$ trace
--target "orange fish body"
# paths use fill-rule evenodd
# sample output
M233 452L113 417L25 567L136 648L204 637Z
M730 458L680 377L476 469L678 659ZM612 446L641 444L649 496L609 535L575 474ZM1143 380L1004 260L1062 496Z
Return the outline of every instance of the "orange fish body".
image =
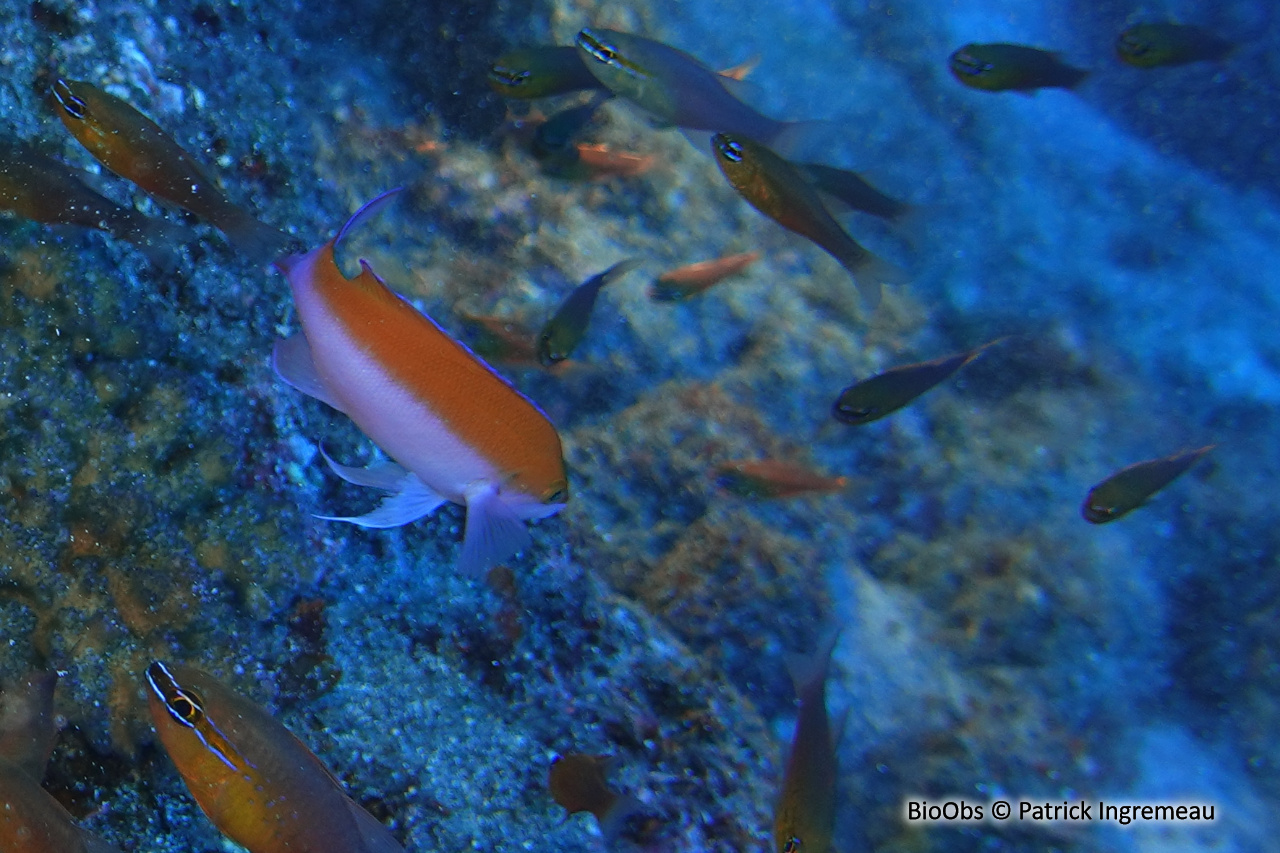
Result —
M701 293L727 278L740 273L760 259L761 255L759 250L729 255L676 268L661 274L654 282L649 291L651 300L665 302L680 301Z
M91 154L110 170L136 184L151 195L176 205L209 221L254 260L265 262L272 260L283 248L287 240L286 235L258 221L228 200L216 187L196 161L156 124L129 104L85 82L60 79L53 84L52 98L55 111L69 131Z
M238 695L199 670L154 661L146 671L150 712L159 738L199 806L222 833L252 853L404 853L387 829L347 796L333 776L303 743L259 706Z
M800 705L791 750L775 815L775 850L779 853L831 853L836 801L837 766L835 745L836 735L829 720L825 699L825 685L830 659L837 637L833 632L811 659L792 663L792 675Z
M0 715L0 831L0 851L7 853L120 853L116 848L78 827L64 807L40 786L55 734L53 715L53 692L57 676L51 673L34 673L26 678L21 690L6 691Z
M718 486L741 497L756 498L786 498L815 493L828 493L842 490L849 484L845 476L828 477L791 463L766 459L724 463L713 471Z
M303 333L278 343L272 358L277 372L286 382L346 413L393 461L361 470L331 463L337 474L354 483L378 487L393 494L366 516L334 518L368 527L393 527L418 519L448 500L467 506L467 519L460 566L476 574L528 545L529 537L522 521L555 515L568 495L559 434L542 412L475 355L388 288L362 260L360 274L349 280L336 265L334 247L354 224L394 196L390 192L362 208L331 241L311 252L283 259L278 265L289 279Z

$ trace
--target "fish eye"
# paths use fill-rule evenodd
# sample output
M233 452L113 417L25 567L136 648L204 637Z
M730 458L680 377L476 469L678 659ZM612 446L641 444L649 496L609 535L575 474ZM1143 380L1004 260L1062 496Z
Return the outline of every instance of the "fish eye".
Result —
M744 156L743 150L740 143L722 138L717 138L717 147L721 155L730 162L737 163L742 161Z
M1119 49L1128 55L1135 57L1145 55L1150 49L1150 45L1130 34L1123 34L1119 40Z
M490 71L490 78L501 85L514 88L528 81L531 76L531 72L526 69L512 69L507 67L494 65Z
M992 71L994 67L991 63L983 62L966 52L958 52L952 56L952 67L958 72L970 76L977 76Z
M170 713L179 723L192 728L204 718L203 705L199 695L194 692L179 689L173 697L166 699L166 706Z
M798 853L801 848L801 842L798 837L792 836L788 840L784 846L783 853Z
M613 62L618 56L617 49L595 37L584 30L580 32L577 38L577 44L597 60L606 64Z
M87 106L83 100L75 96L68 85L64 80L60 79L53 84L52 91L55 98L63 109L72 117L76 119L83 119L87 116L89 111Z
M858 422L871 417L877 413L877 409L872 406L851 407L843 404L837 403L834 409L834 415L837 420L848 422Z
M1115 507L1101 504L1090 501L1085 506L1084 511L1084 515L1087 520L1093 523L1102 523L1110 520L1116 517L1117 511Z

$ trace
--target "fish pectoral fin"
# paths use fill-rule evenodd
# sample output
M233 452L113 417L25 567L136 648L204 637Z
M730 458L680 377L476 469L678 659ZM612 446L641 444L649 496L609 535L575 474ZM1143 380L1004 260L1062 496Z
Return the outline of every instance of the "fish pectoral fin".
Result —
M478 576L486 569L529 546L532 541L523 521L503 500L496 485L487 481L480 481L466 489L466 503L467 511L463 545L458 561L460 571Z
M315 368L309 344L303 333L299 332L285 339L278 340L273 347L271 361L272 369L285 383L307 395L319 400L344 413L344 409L334 398Z
M362 486L377 488L389 492L397 492L401 490L401 484L406 476L411 476L407 470L393 461L387 460L376 462L366 467L347 466L337 462L321 446L321 454L332 471L347 482Z
M363 515L342 517L316 515L317 519L347 522L363 527L381 529L401 526L416 520L434 511L447 500L425 485L414 473L402 470L403 474L389 489L385 484L384 473L375 465L372 473L367 469L356 469L338 465L334 470L345 479L349 479L343 471L374 482L368 483L392 492L377 508ZM349 481L364 484L355 478Z
M347 805L356 825L363 843L360 853L404 853L404 849L395 839L385 825L379 821L357 803L347 797Z

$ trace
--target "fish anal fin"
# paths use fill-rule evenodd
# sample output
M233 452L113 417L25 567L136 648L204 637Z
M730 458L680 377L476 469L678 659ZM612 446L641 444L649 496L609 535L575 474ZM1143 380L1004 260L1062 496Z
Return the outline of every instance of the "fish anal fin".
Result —
M639 800L629 795L622 794L617 796L608 808L595 815L601 834L607 843L611 845L615 842L625 825L628 817L641 811L642 805Z
M458 560L458 566L462 572L478 576L495 564L530 545L532 541L524 522L502 499L495 485L482 480L466 490L467 511L463 545Z
M285 339L278 340L273 347L271 361L272 370L288 385L345 413L343 406L333 396L315 368L309 344L303 333L299 332Z
M400 479L389 487L378 481L377 486L392 492L377 508L361 516L315 516L322 520L345 522L368 528L383 529L401 526L428 515L447 500L430 488L411 472L405 471ZM340 465L334 470L349 481L360 483L359 474L348 478L342 471L353 472L359 470ZM369 480L380 479L377 474L367 474Z

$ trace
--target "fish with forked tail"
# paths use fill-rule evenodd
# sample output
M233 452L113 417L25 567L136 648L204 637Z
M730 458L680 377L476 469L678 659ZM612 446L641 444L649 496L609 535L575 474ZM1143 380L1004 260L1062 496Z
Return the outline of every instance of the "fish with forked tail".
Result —
M1093 524L1107 523L1121 517L1145 504L1147 500L1185 472L1217 445L1203 447L1133 464L1117 472L1096 485L1089 492L1081 508L1083 518Z
M68 130L96 159L113 172L133 182L150 194L202 217L224 233L232 243L255 262L267 264L284 251L289 240L288 235L255 219L223 195L197 162L154 122L126 102L86 82L58 79L52 86L51 97L54 110Z
M879 303L882 282L896 283L904 280L905 275L893 265L879 258L854 240L824 206L816 191L795 166L763 145L745 137L721 133L711 139L716 161L730 183L747 202L780 225L812 241L838 261L853 278L866 307L874 309Z

